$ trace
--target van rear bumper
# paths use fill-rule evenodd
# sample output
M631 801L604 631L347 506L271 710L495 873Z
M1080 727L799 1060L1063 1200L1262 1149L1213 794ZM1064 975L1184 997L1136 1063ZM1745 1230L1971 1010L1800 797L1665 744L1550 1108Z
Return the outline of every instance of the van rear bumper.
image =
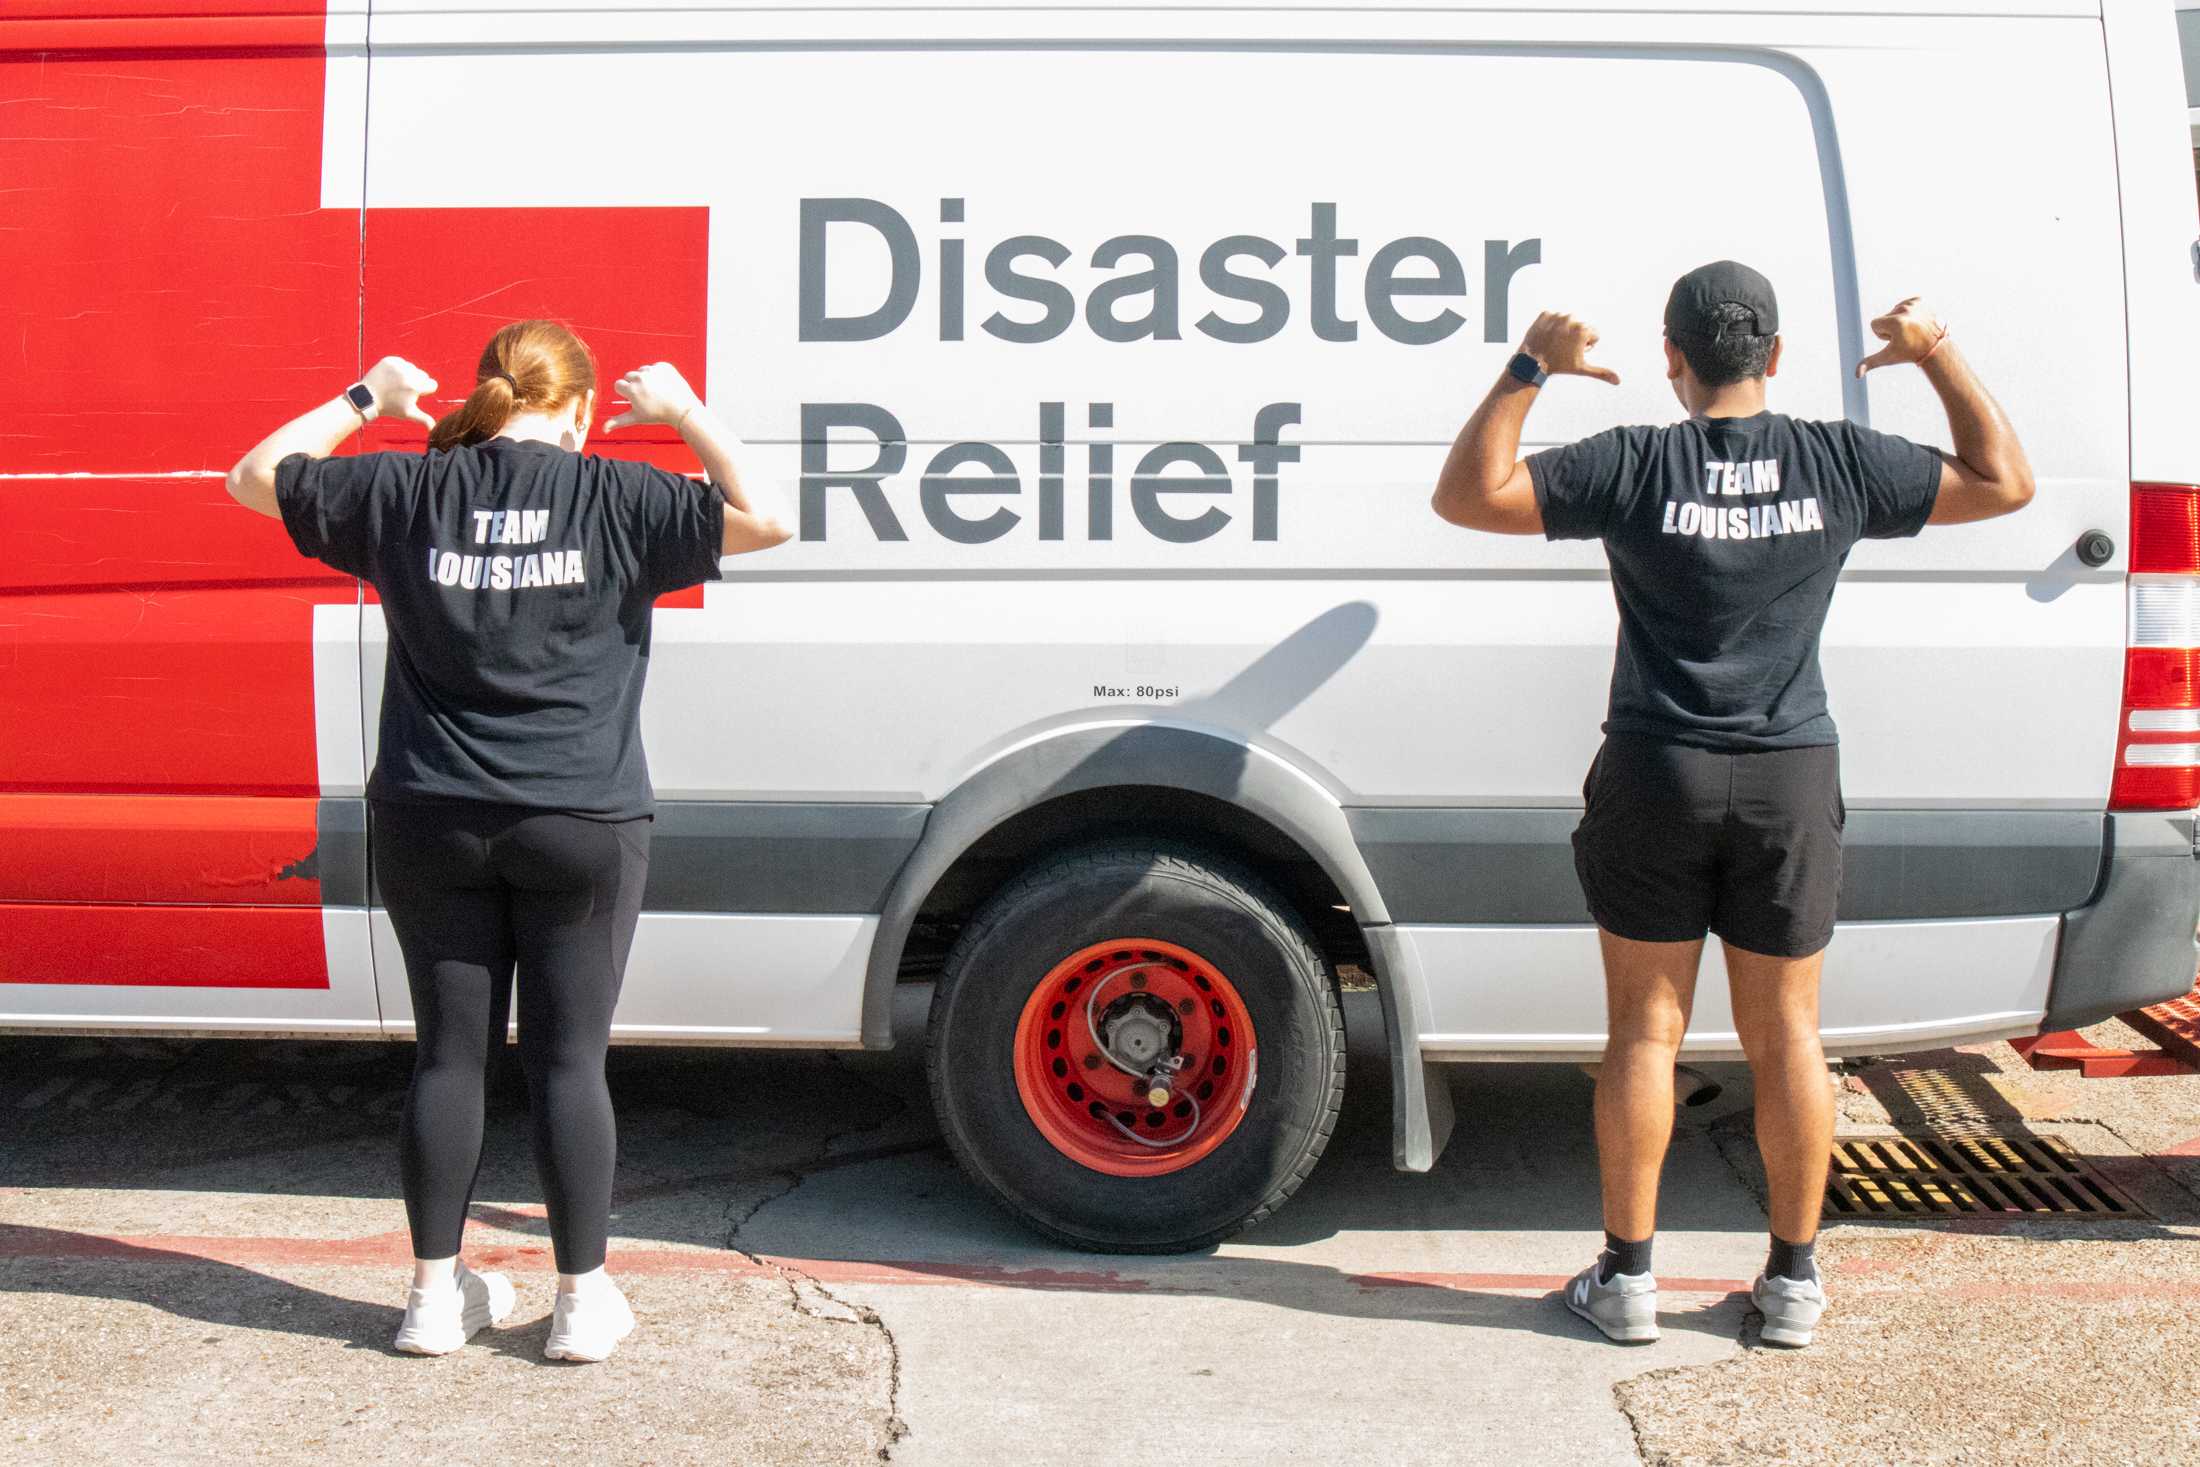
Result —
M2183 995L2192 989L2200 959L2200 859L2196 859L2193 813L2109 815L2100 882L2087 905L2066 912L2042 1032L2074 1028Z

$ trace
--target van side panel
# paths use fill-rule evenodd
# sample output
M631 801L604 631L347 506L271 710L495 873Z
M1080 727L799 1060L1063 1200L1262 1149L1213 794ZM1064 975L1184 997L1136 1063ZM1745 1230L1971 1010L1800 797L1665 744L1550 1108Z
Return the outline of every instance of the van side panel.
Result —
M375 209L691 206L708 209L712 393L789 495L801 538L771 555L733 561L696 611L660 620L645 726L660 795L669 801L933 804L1011 748L1105 719L1177 721L1264 750L1353 812L1557 812L1577 806L1608 682L1615 614L1598 551L1451 532L1426 507L1449 436L1537 309L1566 308L1598 323L1623 386L1555 385L1530 426L1539 444L1673 413L1656 321L1670 279L1701 259L1737 254L1779 281L1788 338L1775 404L1946 442L1936 402L1913 372L1852 381L1865 315L1917 290L1937 299L2026 433L2044 486L2035 508L2005 523L1858 548L1825 641L1852 807L1888 814L1884 868L1861 888L1887 927L1836 947L1828 1026L1870 1034L1921 1021L2019 1027L2044 1004L2040 937L2098 849L2124 640L2121 574L2080 567L2069 547L2124 504L2125 338L2108 85L2098 11L2068 4L1945 5L1929 16L1796 5L1698 8L1226 11L1107 6L1019 11L1013 34L989 11L527 11L378 3L366 204ZM488 181L449 166L446 140L495 129L497 99L529 87L649 108L684 137L779 140L717 173L642 157L614 169L523 157ZM1462 819L1455 906L1426 944L1431 1013L1476 1014L1522 976L1472 940L1498 907L1464 877L1485 831ZM1996 845L2028 815L2049 838L2029 889L1981 878L1924 914L1903 869ZM2012 952L1899 992L1860 976L1906 942L1924 965L1947 953L1931 926L1959 910L2006 927ZM1690 163L1691 139L1724 130L1747 191ZM1553 1012L1594 1006L1595 965L1561 963ZM726 1020L774 1005L757 977L725 974ZM1515 147L1523 97L1577 99ZM696 983L638 962L629 996Z
M1964 887L1966 922L1921 920L1902 863L1993 846L2014 822L2055 827L2039 888L2069 886L2106 789L2124 630L2120 567L2087 572L2068 551L2079 533L2119 518L2139 439L2127 377L2125 229L2112 172L2121 151L2099 12L2056 0L1950 0L1929 16L1811 4L1235 11L1093 6L988 11L670 10L377 0L369 117L364 0L285 2L148 20L102 4L0 21L0 67L64 72L54 116L0 158L32 180L41 229L0 236L0 261L29 283L0 320L55 370L15 395L32 409L0 455L2 527L55 546L0 589L0 631L30 673L0 774L25 769L15 849L76 852L55 864L0 860L0 902L85 921L97 902L303 920L292 883L319 877L327 990L283 1007L234 987L162 987L157 1021L339 1027L373 1014L364 910L363 778L384 648L378 609L289 554L272 524L222 524L219 468L274 421L357 374L359 352L405 351L460 391L488 326L536 311L574 320L617 370L662 356L702 379L787 487L802 537L662 615L644 725L660 792L744 849L769 849L775 820L866 842L863 872L924 812L1010 748L1100 720L1184 722L1294 770L1343 813L1462 833L1421 858L1459 898L1414 926L1422 1013L1500 1050L1583 1033L1596 991L1581 924L1521 921L1469 878L1495 827L1564 821L1595 743L1614 631L1609 582L1596 549L1468 536L1433 521L1425 496L1450 434L1536 309L1568 308L1599 323L1624 385L1558 384L1531 424L1539 443L1671 414L1655 321L1672 275L1719 253L1751 258L1780 281L1789 342L1776 405L1945 441L1935 403L1912 373L1850 379L1865 314L1914 289L1934 296L2028 436L2043 494L2012 521L1858 549L1825 642L1853 806L1937 844L1894 844L1833 954L1829 1028L1877 1035L2039 1010L2038 923L2005 883ZM768 884L715 882L703 859L682 891L737 890L769 910L649 913L620 1015L622 1034L854 1043L877 920L848 880L786 912ZM630 153L608 129L482 177L451 143L506 131L503 99L542 90L651 114L729 161ZM0 988L0 1016L147 1014L117 985ZM173 510L113 561L112 580L70 580L105 525L150 503ZM1689 142L1740 117L1746 199L1689 165ZM174 828L175 856L101 864L108 831ZM234 799L319 842L266 864ZM1515 148L1523 96L1581 99ZM166 945L204 978L235 980L213 939ZM115 367L106 331L137 323L160 349ZM380 926L383 1007L402 1026L402 971ZM103 700L171 737L130 743ZM686 467L664 434L621 449ZM1897 990L1872 977L1933 967L1939 980ZM108 799L179 801L174 823ZM283 749L247 756L247 714ZM1505 1001L1548 976L1538 1015ZM1979 245L1951 265L1946 220ZM378 424L368 447L417 441Z

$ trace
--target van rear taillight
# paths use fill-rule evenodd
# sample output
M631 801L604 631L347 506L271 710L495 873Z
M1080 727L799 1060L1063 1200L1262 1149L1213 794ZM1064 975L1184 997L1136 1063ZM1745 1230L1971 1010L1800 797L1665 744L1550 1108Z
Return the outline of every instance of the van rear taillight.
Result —
M2127 661L2110 808L2122 810L2186 809L2200 806L2200 486L2136 484L2132 488Z
M2200 489L2183 485L2135 484L2132 489L2130 574L2153 574L2186 575L2200 574Z

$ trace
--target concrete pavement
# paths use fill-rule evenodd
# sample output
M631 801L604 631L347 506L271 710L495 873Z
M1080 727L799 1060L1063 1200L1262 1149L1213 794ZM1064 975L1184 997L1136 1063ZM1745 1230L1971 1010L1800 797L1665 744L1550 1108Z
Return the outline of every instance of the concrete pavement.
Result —
M1549 1295L1598 1240L1586 1078L1567 1067L1487 1066L1453 1072L1460 1131L1434 1174L1392 1172L1380 1072L1357 1064L1344 1124L1307 1187L1266 1226L1209 1254L1167 1259L1099 1257L1047 1247L990 1206L957 1172L933 1132L914 1058L627 1050L613 1057L623 1144L611 1266L633 1294L643 1329L606 1367L541 1363L552 1278L516 1084L499 1088L468 1256L512 1271L522 1295L515 1321L444 1361L392 1355L407 1249L391 1134L410 1051L403 1046L0 1039L0 1337L11 1341L0 1460L134 1462L544 1459L616 1463L1020 1463L1049 1460L1363 1463L2005 1461L2047 1446L2069 1461L2156 1461L2193 1448L2200 1159L2199 1080L2073 1083L2011 1071L2008 1053L1942 1057L1975 1102L2074 1138L2156 1215L2126 1222L1837 1226L1824 1244L1838 1303L1819 1350L1800 1356L1755 1349L1740 1290L1761 1261L1763 1225L1740 1072L1711 1107L1681 1112L1658 1247L1667 1337L1637 1350L1606 1345ZM1903 1066L1878 1066L1843 1097L1852 1125L1904 1119ZM1356 1053L1367 1056L1368 1012L1353 1006Z

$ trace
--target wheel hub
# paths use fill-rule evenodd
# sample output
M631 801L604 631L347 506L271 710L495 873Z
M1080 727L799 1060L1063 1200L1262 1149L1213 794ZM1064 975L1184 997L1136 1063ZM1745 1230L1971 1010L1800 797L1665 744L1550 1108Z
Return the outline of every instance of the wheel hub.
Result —
M1150 994L1129 995L1110 1004L1099 1020L1096 1037L1106 1057L1128 1072L1143 1075L1173 1056L1182 1030L1169 1009Z
M1236 1129L1250 1101L1257 1069L1252 1019L1236 988L1220 971L1186 948L1152 939L1127 939L1089 945L1063 959L1033 988L1015 1032L1014 1074L1019 1097L1034 1126L1062 1154L1090 1169L1117 1176L1161 1175L1193 1165Z

